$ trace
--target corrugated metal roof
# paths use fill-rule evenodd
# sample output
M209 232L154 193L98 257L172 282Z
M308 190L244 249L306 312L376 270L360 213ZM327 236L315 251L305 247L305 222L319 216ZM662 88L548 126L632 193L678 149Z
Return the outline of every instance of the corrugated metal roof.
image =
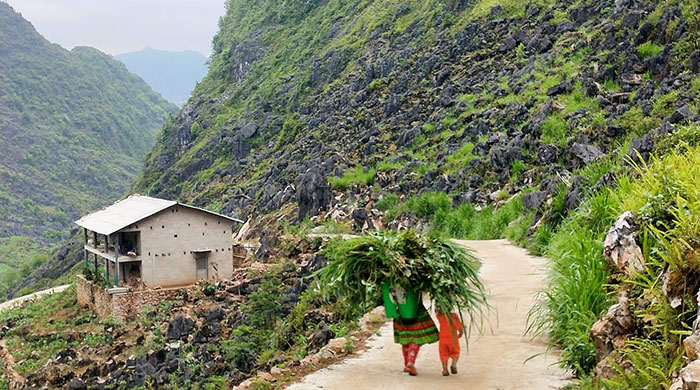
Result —
M119 201L106 208L83 217L75 222L77 225L100 234L109 235L127 227L172 206L179 204L178 202L166 200L140 195L132 195L125 199ZM180 205L198 210L234 221L240 222L233 218L206 210L183 204Z

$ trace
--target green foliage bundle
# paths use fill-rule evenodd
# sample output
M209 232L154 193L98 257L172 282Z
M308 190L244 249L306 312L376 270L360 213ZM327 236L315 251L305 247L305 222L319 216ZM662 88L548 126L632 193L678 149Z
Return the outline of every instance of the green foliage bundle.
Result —
M374 302L381 283L387 280L394 284L415 290L428 293L434 301L437 312L448 313L456 309L462 312L467 312L473 321L475 314L480 314L487 303L483 286L478 277L478 260L468 251L456 245L435 237L422 236L412 231L402 232L379 232L344 241L340 240L331 241L323 253L329 258L329 265L317 272L316 276L323 287L353 306L366 308L368 303Z

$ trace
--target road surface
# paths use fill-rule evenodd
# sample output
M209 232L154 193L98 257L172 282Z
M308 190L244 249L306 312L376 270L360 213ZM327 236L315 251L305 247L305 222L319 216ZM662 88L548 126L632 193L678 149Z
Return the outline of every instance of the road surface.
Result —
M455 241L474 250L483 263L480 275L490 295L489 302L493 308L487 319L484 334L472 333L467 351L462 340L462 357L459 362L459 374L442 377L437 344L426 345L421 349L416 365L419 375L414 378L402 372L403 362L400 346L393 343L391 322L380 328L380 335L369 342L369 349L356 358L348 359L307 376L302 382L290 386L287 390L367 390L372 389L395 390L429 389L458 390L531 390L560 389L568 383L570 376L556 365L559 357L555 352L546 353L547 345L541 340L532 340L524 334L528 312L534 302L534 294L541 288L544 276L543 266L547 260L528 255L525 250L513 246L504 240L491 241Z
M56 293L61 292L68 288L71 285L63 285L44 290L30 294L20 297L14 299L6 302L0 303L0 311L11 308L17 306L26 301L34 299L40 297L44 295Z

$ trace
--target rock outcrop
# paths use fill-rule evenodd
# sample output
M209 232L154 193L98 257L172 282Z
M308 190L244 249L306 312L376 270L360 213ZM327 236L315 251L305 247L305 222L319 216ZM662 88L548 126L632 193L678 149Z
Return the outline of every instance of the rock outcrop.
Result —
M633 213L629 212L621 214L606 235L603 245L603 254L616 271L623 272L630 274L633 272L641 272L644 267L644 258L640 247L637 242L637 226L635 222Z

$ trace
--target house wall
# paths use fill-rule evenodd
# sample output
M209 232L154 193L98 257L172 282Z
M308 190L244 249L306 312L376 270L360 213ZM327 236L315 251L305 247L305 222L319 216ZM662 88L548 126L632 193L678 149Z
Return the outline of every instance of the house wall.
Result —
M170 287L196 283L196 260L191 251L207 249L212 250L208 254L208 280L228 279L233 275L232 222L227 219L198 210L175 205L122 230L123 231L140 231L141 278L146 287Z

